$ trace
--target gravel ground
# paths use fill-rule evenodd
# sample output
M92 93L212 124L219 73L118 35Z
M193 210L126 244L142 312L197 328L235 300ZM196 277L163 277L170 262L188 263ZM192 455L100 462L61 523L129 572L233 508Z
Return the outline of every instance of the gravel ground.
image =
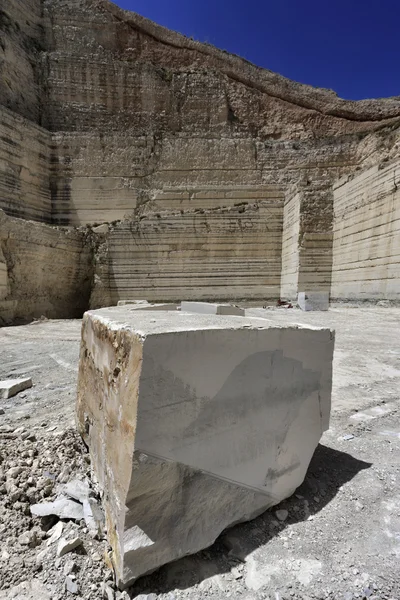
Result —
M280 600L318 598L351 600L355 598L400 599L400 456L399 386L400 378L400 308L338 306L325 313L303 313L296 309L248 309L248 314L265 317L281 324L294 322L335 328L336 339L331 427L324 435L315 453L305 481L294 496L252 521L228 530L209 549L171 564L140 580L124 594L115 591L108 556L109 548L103 535L91 535L84 521L63 520L62 537L78 537L81 542L78 549L57 558L58 541L50 541L55 521L30 516L30 504L55 498L59 485L73 477L90 480L90 459L74 428L74 407L79 349L80 321L43 321L24 326L0 328L0 379L30 376L35 386L8 400L0 402L0 462L0 600L60 600L64 598L124 600L143 594L154 594L163 599L235 598ZM91 482L93 498L98 498L95 482Z

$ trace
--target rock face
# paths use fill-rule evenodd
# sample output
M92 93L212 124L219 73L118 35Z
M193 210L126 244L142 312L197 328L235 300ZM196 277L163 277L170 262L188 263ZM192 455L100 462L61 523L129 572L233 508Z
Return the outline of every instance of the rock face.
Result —
M346 178L337 183L334 190L334 218L332 284L331 293L334 299L399 299L400 293L400 160L388 164L374 167L353 178Z
M334 92L299 84L206 44L201 44L121 9L106 0L3 0L0 16L2 47L0 103L0 207L10 216L62 226L93 226L93 234L84 238L85 249L93 253L95 274L83 304L77 285L67 316L76 316L76 305L95 308L144 297L152 301L292 299L331 292L334 251L334 182L377 165L400 159L399 98L353 102L339 99ZM8 301L18 302L22 316L32 318L29 303L20 303L16 286L6 288L2 252L0 247L0 299L7 293ZM366 281L336 288L335 296L376 297L376 285ZM26 279L27 296L46 296L51 283L44 272L39 281ZM7 239L10 222L2 221L0 234ZM68 252L75 252L76 244L71 235ZM387 265L390 272L396 268L395 259ZM37 253L47 253L47 241Z
M43 315L49 318L57 318L80 317L88 304L93 276L93 253L90 245L86 243L86 234L82 231L77 231L71 228L55 228L47 225L10 217L0 210L0 325L15 320L38 318Z
M281 328L264 319L171 312L154 313L131 309L127 306L92 311L84 315L77 404L78 426L90 449L93 466L103 492L108 534L119 585L125 586L140 576L166 563L209 546L224 529L237 522L248 520L292 494L302 481L315 448L329 421L334 334L329 330L294 327Z

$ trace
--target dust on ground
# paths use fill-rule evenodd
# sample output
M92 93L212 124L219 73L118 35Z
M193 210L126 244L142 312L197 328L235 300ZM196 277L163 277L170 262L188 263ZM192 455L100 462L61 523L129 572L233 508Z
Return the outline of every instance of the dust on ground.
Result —
M293 322L335 328L336 336L331 427L324 435L316 451L304 483L292 497L250 522L233 528L224 533L211 548L166 566L139 581L123 595L113 588L112 572L106 562L108 547L104 539L91 537L84 523L65 521L64 530L80 537L82 544L79 549L60 558L56 558L56 544L49 544L44 524L29 514L31 501L53 499L57 483L72 475L90 477L90 459L74 428L74 407L79 353L80 321L43 321L24 326L0 329L0 379L28 376L33 378L34 387L8 400L0 401L0 481L0 600L24 597L37 600L86 599L126 600L142 594L154 594L163 599L235 598L280 600L322 598L351 600L355 598L400 599L400 454L399 396L400 392L400 308L358 307L337 306L325 313L304 313L296 309L249 308L246 314L265 317L281 324ZM18 491L7 482L6 471L20 466L13 482ZM276 517L276 509L287 510L287 518L282 521ZM76 584L73 593L66 589L66 577ZM11 592L18 585L32 592Z

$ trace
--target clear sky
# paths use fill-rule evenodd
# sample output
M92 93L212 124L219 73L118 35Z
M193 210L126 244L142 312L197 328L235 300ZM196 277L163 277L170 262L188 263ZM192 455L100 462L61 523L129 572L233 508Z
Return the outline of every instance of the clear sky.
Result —
M137 12L169 28L201 41L206 41L292 79L315 86L333 89L342 97L352 99L392 96L400 96L400 0L118 0L114 2L123 8Z

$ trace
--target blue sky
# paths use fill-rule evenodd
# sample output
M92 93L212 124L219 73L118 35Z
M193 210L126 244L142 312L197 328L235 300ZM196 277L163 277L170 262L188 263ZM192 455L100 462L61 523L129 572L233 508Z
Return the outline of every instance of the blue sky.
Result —
M352 99L392 96L400 95L400 0L116 0L119 6L139 13L169 28L201 41L206 41L292 79L316 86L334 89L342 97Z

